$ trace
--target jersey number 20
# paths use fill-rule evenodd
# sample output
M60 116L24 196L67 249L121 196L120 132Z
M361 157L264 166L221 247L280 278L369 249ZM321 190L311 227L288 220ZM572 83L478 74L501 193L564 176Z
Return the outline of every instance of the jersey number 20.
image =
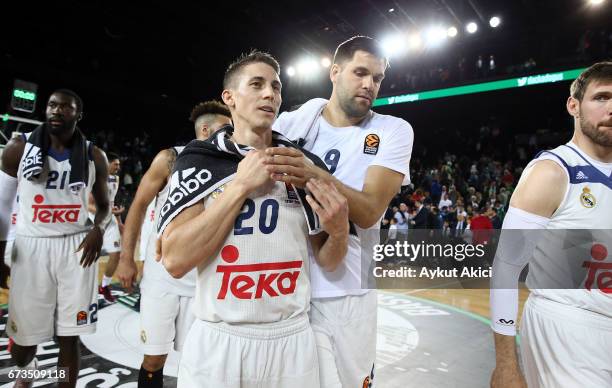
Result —
M262 202L259 210L258 225L260 231L264 234L269 234L273 232L277 226L278 218L279 204L275 199L269 198ZM251 199L246 199L241 212L236 218L234 228L234 235L244 235L253 234L253 227L249 226L243 226L243 222L244 222L252 218L255 214L255 202Z

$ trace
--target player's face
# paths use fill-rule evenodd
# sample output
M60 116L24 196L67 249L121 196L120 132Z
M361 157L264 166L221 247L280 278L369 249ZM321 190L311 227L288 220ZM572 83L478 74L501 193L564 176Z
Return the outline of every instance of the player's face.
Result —
M260 129L265 130L270 129L275 120L282 101L281 96L281 90L282 86L278 75L272 67L264 63L259 62L246 65L237 76L231 89L225 90L223 95L224 101L232 110L232 115L235 127L239 128L246 127L255 130Z
M71 96L66 95L59 93L53 93L48 101L46 109L46 125L51 134L58 134L72 130L80 117L75 99Z
M206 130L207 132L207 137L211 135L216 131L222 127L227 125L231 125L232 123L231 119L228 117L223 115L217 114L215 117L214 121L208 126Z
M109 161L109 174L111 175L115 175L119 172L120 168L120 161L119 159L115 159L111 161Z
M583 98L580 104L580 127L583 133L595 143L602 146L612 147L612 82L601 82L593 81L588 85Z
M384 75L386 63L384 59L379 58L367 52L359 50L355 52L352 59L342 64L334 64L331 70L331 78L334 85L336 96L342 109L348 117L357 118L364 117L372 107L373 102L377 97Z

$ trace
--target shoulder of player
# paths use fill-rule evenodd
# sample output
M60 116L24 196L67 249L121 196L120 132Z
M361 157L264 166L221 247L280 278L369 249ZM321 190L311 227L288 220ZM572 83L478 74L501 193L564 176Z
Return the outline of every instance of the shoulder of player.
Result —
M565 194L565 189L568 183L568 178L567 174L559 164L552 160L538 160L531 165L523 172L510 201L511 206L516 207L543 216L550 217L561 203Z
M160 151L154 158L149 168L148 172L152 172L156 175L161 175L168 176L171 171L177 156L176 151L172 148L168 148Z
M2 153L1 161L3 171L7 172L11 175L16 175L24 150L26 143L21 135L10 140L5 147Z
M405 120L396 116L380 114L373 111L373 116L371 120L370 125L380 126L385 130L393 130L403 132L413 133L413 129L411 125Z
M532 165L522 174L526 174L526 179L533 181L542 182L546 184L562 184L567 182L568 176L564 167L554 160L550 159L533 160Z
M101 149L94 145L92 145L91 152L92 154L92 158L97 171L99 172L104 171L106 171L106 176L108 173L108 160L105 152Z

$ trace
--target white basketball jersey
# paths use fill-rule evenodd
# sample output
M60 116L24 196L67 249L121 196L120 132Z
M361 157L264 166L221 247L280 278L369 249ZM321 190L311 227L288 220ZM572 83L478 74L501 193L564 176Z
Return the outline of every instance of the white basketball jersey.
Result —
M51 237L74 234L89 230L93 224L89 218L87 208L88 198L95 180L95 166L92 155L93 145L87 140L89 174L87 186L82 188L78 193L73 194L68 186L71 167L69 159L71 150L67 149L61 154L50 148L44 168L39 177L31 180L23 178L23 156L17 173L19 206L16 229L16 235L35 237ZM25 134L23 139L27 140L30 134Z
M612 317L612 290L606 282L612 275L612 205L612 163L606 164L592 160L572 142L541 153L528 167L538 160L554 160L568 172L568 188L563 201L552 216L547 226L547 230L535 250L533 259L530 263L527 284L532 290L532 294L558 302L588 310ZM579 285L577 289L570 287L572 283Z
M17 220L18 206L18 197L16 196L14 202L13 200L13 205L11 213L11 221L9 227L8 233L7 234L7 241L13 241L15 238L15 232Z
M194 313L199 319L212 322L243 323L273 323L298 316L308 311L311 293L309 277L308 232L306 221L297 194L292 187L280 182L276 182L252 194L247 199L220 251L211 260L198 268ZM205 207L209 207L223 190L223 186L205 199Z
M114 205L114 201L119 187L119 177L116 175L109 175L107 182L108 193L109 207L109 211L105 220L101 223L106 228L113 220L114 216L111 211ZM92 221L95 219L95 214L89 212L89 216Z
M148 253L149 247L149 240L152 233L155 234L155 215L156 199L155 197L147 207L144 220L141 229L139 246L139 250L140 260L143 261L148 257L155 254L155 252Z
M398 172L404 175L403 185L410 183L409 164L413 141L413 130L409 123L402 119L372 112L372 116L359 126L343 127L333 127L321 116L314 125L318 125L318 135L310 150L324 161L334 176L351 188L362 191L367 171L370 166L382 166ZM372 263L374 245L380 242L379 231L380 218L373 226L364 230L356 225L357 236L350 235L348 251L343 263L335 272L326 272L315 263L314 257L311 257L311 278L314 298L362 294L368 291L362 283Z
M157 224L161 208L165 202L169 192L170 180L166 185L157 195L155 201L153 230L148 237L146 252L147 256L145 260L143 272L143 277L140 284L140 288L149 288L157 290L161 292L169 292L177 295L193 297L195 291L196 275L195 268L180 279L173 278L166 270L162 263L155 260L157 235L154 228ZM176 151L177 155L185 148L183 147L173 147Z

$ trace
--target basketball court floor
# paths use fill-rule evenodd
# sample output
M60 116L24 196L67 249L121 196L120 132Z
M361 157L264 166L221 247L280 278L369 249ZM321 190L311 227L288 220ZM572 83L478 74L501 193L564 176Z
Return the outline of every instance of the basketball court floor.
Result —
M376 386L386 388L425 387L488 387L495 359L492 333L489 327L489 291L485 289L413 289L409 290L380 290L378 296L377 364L375 374ZM139 314L119 302L99 308L97 334L82 337L82 361L77 387L133 388L137 386L138 372L142 358L139 348ZM0 388L10 387L14 384L5 377L13 366L7 349L8 343L4 330L7 318L7 293L2 289L0 300L3 305L0 320L0 329L3 333L0 339ZM40 367L53 369L57 362L58 346L54 341L39 345L37 355ZM164 370L166 387L175 387L179 354L171 353ZM51 387L56 385L51 381L35 382L34 387ZM528 294L527 290L520 290L521 308ZM100 264L100 275L104 270L106 258L102 258ZM125 295L120 291L114 290L115 296Z

